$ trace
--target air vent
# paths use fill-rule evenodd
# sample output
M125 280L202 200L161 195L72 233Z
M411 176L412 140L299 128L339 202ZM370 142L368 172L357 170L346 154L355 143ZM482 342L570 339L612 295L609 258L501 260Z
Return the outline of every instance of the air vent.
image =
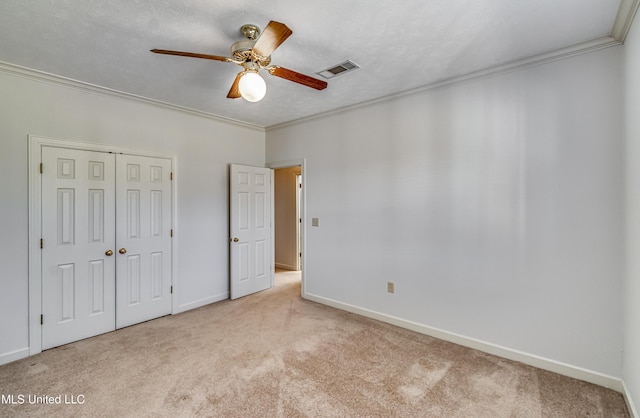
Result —
M357 64L349 60L322 71L318 72L317 74L327 79L333 78L338 75L341 75L354 70L361 68Z

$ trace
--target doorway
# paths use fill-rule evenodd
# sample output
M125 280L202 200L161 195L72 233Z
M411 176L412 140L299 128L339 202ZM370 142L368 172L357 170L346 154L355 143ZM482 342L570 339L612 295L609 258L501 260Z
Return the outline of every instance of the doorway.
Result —
M304 159L299 160L287 161L269 164L269 167L274 169L274 267L278 272L299 272L301 283L301 297L305 295L304 275L305 257L305 221L306 217L305 208L306 191L305 186L306 181Z
M300 224L302 221L299 211L301 168L300 166L293 166L274 170L274 197L275 239L275 267L284 270L299 271L301 263L300 236Z

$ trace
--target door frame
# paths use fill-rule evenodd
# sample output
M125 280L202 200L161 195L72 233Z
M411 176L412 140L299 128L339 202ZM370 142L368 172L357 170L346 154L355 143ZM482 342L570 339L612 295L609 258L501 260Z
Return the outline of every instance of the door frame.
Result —
M170 159L174 178L177 171L177 157L173 155L125 147L71 140L58 139L32 135L28 135L28 210L29 214L28 223L28 244L29 248L28 255L29 316L28 321L29 345L29 355L39 354L42 350L42 339L40 319L42 314L42 271L40 241L42 234L41 208L42 204L42 178L40 173L41 151L43 146L119 154L127 154ZM178 195L177 181L171 181L172 213L171 223L173 232L171 247L172 255L172 278L173 292L171 296L172 304L171 314L176 313L178 297L178 259L177 255L178 243L177 225Z
M306 299L306 294L305 277L307 266L307 252L306 239L307 233L306 200L307 178L308 178L306 170L306 158L299 159L296 159L266 163L266 166L274 170L276 169L300 166L301 168L302 182L302 190L300 198L300 214L303 221L301 227L300 241L302 256L300 260L301 276L301 297ZM275 195L272 201L272 218L275 211ZM271 259L275 260L275 241L272 250L273 254ZM272 223L272 230L275 228L274 221ZM275 270L275 261L274 263L274 272ZM272 280L272 287L273 285L273 279Z
M302 271L302 247L301 242L302 232L302 213L301 208L302 188L302 173L296 175L296 241L296 266L297 270Z

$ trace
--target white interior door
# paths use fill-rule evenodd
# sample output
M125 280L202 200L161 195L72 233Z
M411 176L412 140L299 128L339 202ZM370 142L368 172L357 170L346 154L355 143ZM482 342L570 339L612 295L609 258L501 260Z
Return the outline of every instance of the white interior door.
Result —
M115 197L114 154L49 147L42 147L42 349L50 348L109 331L115 329L115 213L114 207Z
M230 172L230 231L231 235L230 250L230 281L231 299L235 299L246 295L270 288L272 267L271 210L272 189L271 184L271 169L265 168L232 164Z
M116 155L116 187L117 247L116 326L119 328L162 316L171 313L171 159L124 155Z

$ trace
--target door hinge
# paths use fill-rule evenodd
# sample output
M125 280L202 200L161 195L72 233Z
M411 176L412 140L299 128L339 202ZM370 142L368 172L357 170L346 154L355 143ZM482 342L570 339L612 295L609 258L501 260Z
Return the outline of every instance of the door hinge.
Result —
M43 314L41 314L40 317L40 324L43 325Z
M173 237L173 229L170 229L170 237Z
M40 173L42 174L43 172L43 163L40 163L39 168Z
M300 251L299 256L300 257L302 257L302 253Z
M173 172L170 172L170 180L173 180Z
M40 248L43 249L43 239L40 239Z
M173 294L173 286L170 286L170 293Z

